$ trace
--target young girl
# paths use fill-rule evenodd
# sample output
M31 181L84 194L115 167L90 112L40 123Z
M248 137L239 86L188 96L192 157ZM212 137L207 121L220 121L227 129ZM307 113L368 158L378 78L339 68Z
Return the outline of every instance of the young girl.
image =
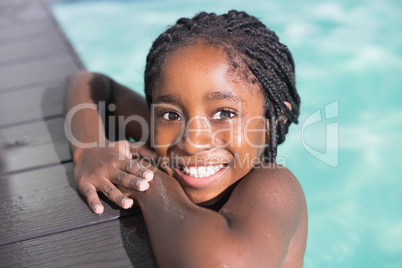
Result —
M292 173L284 167L275 164L277 145L283 142L290 123L297 122L300 100L295 87L295 66L288 48L279 42L278 37L254 17L243 12L232 11L223 15L201 13L191 19L183 18L156 39L147 57L145 73L145 99L103 75L80 72L73 78L67 99L67 119L75 166L75 178L80 192L85 195L93 211L99 214L104 211L96 191L101 192L121 207L130 208L134 202L141 208L149 233L155 257L160 267L302 267L307 235L307 213L304 195L300 185ZM124 135L140 142L132 144L124 140L112 143L110 138L116 134L112 129L116 126L125 130ZM102 122L102 108L107 112ZM105 125L108 129L109 139L105 136ZM143 158L132 158L133 153Z

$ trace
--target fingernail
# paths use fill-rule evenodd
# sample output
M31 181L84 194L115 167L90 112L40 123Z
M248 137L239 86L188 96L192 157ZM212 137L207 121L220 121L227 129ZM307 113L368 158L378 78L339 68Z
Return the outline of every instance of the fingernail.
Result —
M143 175L144 175L144 177L147 181L151 181L153 179L154 175L154 174L153 172L148 170L149 171L145 171Z
M148 189L149 188L149 184L147 180L138 180L136 183L137 189L140 191L144 191Z
M131 208L133 204L133 200L128 198L123 198L122 203L124 208L126 209Z
M102 214L103 210L101 205L97 204L94 206L94 212L97 214Z

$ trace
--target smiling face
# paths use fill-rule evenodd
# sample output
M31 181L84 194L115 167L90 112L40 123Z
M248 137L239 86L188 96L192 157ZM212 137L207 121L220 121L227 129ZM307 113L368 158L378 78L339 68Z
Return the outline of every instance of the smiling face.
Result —
M154 86L152 94L154 129L154 144L157 155L161 158L169 159L169 167L165 170L178 180L188 197L195 203L201 203L208 204L217 201L228 188L247 174L263 152L266 139L266 121L264 117L264 97L258 85L243 81L243 75L230 69L227 59L227 55L220 47L198 44L176 50L169 55L161 69L160 75Z

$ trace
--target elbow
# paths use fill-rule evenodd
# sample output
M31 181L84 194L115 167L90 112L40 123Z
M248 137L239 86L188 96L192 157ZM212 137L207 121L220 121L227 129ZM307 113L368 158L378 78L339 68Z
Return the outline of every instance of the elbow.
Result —
M217 232L212 235L200 232L196 234L192 234L182 238L178 241L173 242L170 250L169 257L164 260L158 260L158 265L161 267L191 267L196 268L211 267L259 267L251 264L255 263L250 260L250 250L245 249L245 246L241 244L232 237L228 236L226 231L220 231L222 232Z
M162 261L158 261L158 266L162 268L166 267L167 268L172 267L185 268L190 267L194 268L215 267L246 267L249 265L246 265L240 260L233 261L231 257L216 251L211 253L209 250L197 250L193 249L191 253L188 251L192 249L188 249L188 250L176 252L176 254L167 260Z
M279 268L282 264L286 254L281 245L265 245L266 250L257 249L253 249L251 245L241 239L237 239L232 236L225 235L225 231L210 237L206 235L200 236L195 240L186 239L185 243L178 243L176 247L171 247L174 252L170 252L169 259L157 263L162 267L192 267L196 268L211 267L228 267L232 268L241 267L250 267Z
M257 256L253 256L251 250L237 250L230 247L227 249L223 248L219 249L215 245L211 244L209 248L199 249L190 249L176 253L175 257L165 262L158 262L160 267L182 267L203 268L208 267L212 268L217 267L221 268L225 267L229 268L256 267L279 267L281 266L274 263L263 261Z
M93 74L87 71L83 70L79 70L72 75L69 80L70 80L70 86L76 85L81 83L84 81L88 81L93 78Z
M213 267L226 268L239 268L248 267L275 268L280 268L283 260L279 262L274 259L276 258L268 259L267 260L267 256L261 257L262 256L257 256L251 252L253 250L249 249L248 250L238 251L216 250L213 252L208 251L208 250L190 254L183 253L183 255L175 260L171 262L160 263L159 267L180 267L187 268L185 267L200 268L208 267L215 268ZM270 255L268 252L266 255Z
M164 247L163 254L155 254L159 267L192 267L196 268L201 267L246 267L239 265L233 265L231 260L237 253L242 251L237 247L232 232L225 218L209 214L209 216L214 218L207 221L199 221L195 220L190 223L185 225L180 228L180 232L176 235L174 241L170 241L170 246Z

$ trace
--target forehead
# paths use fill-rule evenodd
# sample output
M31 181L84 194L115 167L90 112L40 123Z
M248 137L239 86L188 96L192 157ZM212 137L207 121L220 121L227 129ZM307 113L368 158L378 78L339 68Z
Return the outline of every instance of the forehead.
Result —
M203 95L218 91L221 92L230 92L231 95L240 98L247 98L250 93L258 95L261 94L259 87L245 80L242 74L233 71L232 60L228 60L228 55L223 48L215 45L196 44L186 47L177 49L168 55L161 69L157 85L153 91L153 101L157 95L166 94L182 94Z

